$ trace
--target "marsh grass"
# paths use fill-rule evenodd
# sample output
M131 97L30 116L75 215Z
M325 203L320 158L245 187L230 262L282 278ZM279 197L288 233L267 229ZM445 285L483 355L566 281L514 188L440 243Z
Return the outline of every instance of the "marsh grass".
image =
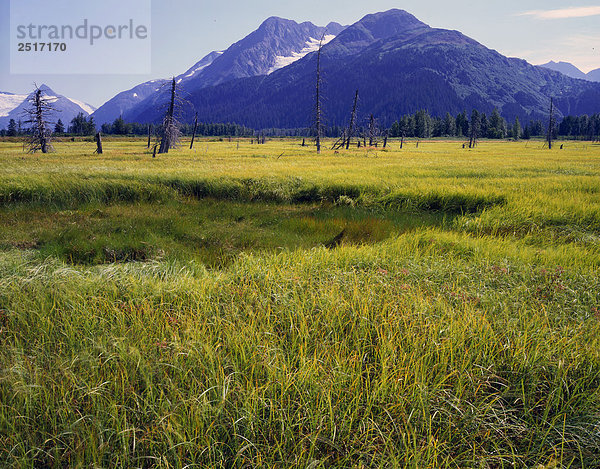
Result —
M55 155L22 159L14 143L0 143L0 247L0 466L5 467L585 467L600 467L600 356L599 147L566 144L564 152L547 152L526 143L483 143L474 151L459 151L457 142L421 142L418 148L360 151L317 158L293 141L275 141L261 147L201 141L197 154L182 150L156 161L139 151L140 141L107 141L105 157L88 157L86 142L58 145ZM345 229L345 240L332 250L322 245Z

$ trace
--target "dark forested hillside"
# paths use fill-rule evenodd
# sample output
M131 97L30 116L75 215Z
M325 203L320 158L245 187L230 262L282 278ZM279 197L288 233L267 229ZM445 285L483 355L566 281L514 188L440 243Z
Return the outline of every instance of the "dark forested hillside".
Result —
M374 113L384 125L390 125L402 115L425 109L433 116L442 116L449 112L454 115L464 110L470 113L473 108L489 113L496 107L509 122L518 117L523 123L547 116L550 98L555 98L558 118L568 114L592 114L600 110L600 84L576 80L546 68L532 66L523 60L505 57L456 31L431 28L403 10L392 10L368 16L343 31L333 40L323 47L322 64L324 115L329 125L341 125L347 120L355 89L360 93L359 110L364 116ZM316 55L313 53L269 75L233 80L213 87L191 90L188 100L192 103L184 112L183 119L188 120L197 112L202 121L235 122L255 128L273 127L280 128L309 126L313 107ZM141 106L126 115L127 120L142 122L159 121L160 109L156 106Z

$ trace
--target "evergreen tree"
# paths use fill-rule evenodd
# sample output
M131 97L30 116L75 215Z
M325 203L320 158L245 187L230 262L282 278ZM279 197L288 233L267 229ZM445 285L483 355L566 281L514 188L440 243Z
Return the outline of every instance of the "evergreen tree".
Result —
M496 139L500 139L505 138L506 134L506 123L504 119L500 114L497 108L494 108L490 116L488 126L488 138Z
M443 134L446 136L454 136L456 133L456 120L451 116L449 112L447 112L443 122Z
M78 115L71 120L71 124L69 128L69 132L74 134L81 135L94 135L96 132L96 127L91 115L88 121L83 113L79 113Z
M96 127L93 116L89 116L89 119L86 121L85 126L85 135L95 135L96 133Z
M62 119L58 119L54 129L54 133L59 134L63 134L65 133L65 129L64 125L61 120Z
M84 135L86 119L83 113L80 113L72 119L70 124L69 131L70 133L80 135Z
M467 117L466 111L461 112L456 118L457 136L468 136L469 134L469 121Z
M482 138L487 136L488 132L489 123L488 122L488 118L486 114L484 113L480 113L480 135Z
M522 130L519 120L518 116L517 116L514 123L512 127L512 136L515 141L519 140L521 136Z
M426 110L421 110L416 113L414 117L415 127L415 136L419 138L429 138L431 135L432 127L431 118Z
M7 136L12 137L18 136L17 135L17 125L15 120L14 119L10 119L9 122L7 129Z
M477 143L477 139L479 138L480 134L480 128L481 120L479 112L474 108L471 115L470 130L470 137L469 148L475 147Z
M130 125L126 124L122 117L116 118L112 125L112 133L118 135L127 135L129 132Z
M531 135L534 136L540 136L544 135L544 127L541 121L542 120L536 120L531 123Z

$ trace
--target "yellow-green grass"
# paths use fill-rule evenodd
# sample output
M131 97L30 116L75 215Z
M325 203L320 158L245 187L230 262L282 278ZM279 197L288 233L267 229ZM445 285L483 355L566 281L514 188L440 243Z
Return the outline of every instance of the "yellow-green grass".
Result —
M316 153L296 140L277 140L254 146L248 141L199 141L194 152L183 147L153 160L142 140L106 139L104 156L93 155L93 142L57 142L51 155L25 155L17 142L0 143L0 467L600 467L600 145L566 141L562 150L544 150L540 142L483 142L472 151L455 141L410 142L400 151L398 141L386 148Z

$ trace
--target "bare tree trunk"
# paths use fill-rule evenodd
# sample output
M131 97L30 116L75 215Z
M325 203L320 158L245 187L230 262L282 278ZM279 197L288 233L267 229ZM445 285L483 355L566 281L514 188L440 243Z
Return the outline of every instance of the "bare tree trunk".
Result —
M548 126L548 144L550 151L552 148L552 143L554 127L554 119L553 112L554 114L553 103L553 98L551 98L550 103L549 123Z
M348 150L350 145L350 141L353 135L354 125L356 114L357 107L357 103L359 92L357 88L355 95L352 113L351 112L351 117L348 129L348 133L347 137L346 148Z
M375 129L374 117L372 113L370 116L369 127L369 146L373 146L373 144Z
M198 126L198 114L196 113L195 117L194 128L190 146L190 150L194 148L193 147L195 139Z
M37 128L39 133L40 139L41 149L42 153L48 153L48 141L43 114L41 102L41 90L38 89L36 96L36 112Z
M151 145L151 136L152 124L148 124L148 131L147 148L149 149Z
M163 133L158 153L161 154L168 153L169 149L170 149L173 142L173 127L175 126L174 117L175 100L176 88L176 81L174 77L172 81L171 92L171 96L168 110L165 119L164 124Z
M48 115L56 111L52 104L49 97L43 95L43 91L40 88L36 87L35 91L31 97L27 100L30 106L23 111L28 117L26 123L31 124L31 130L23 147L28 147L28 152L33 153L40 151L43 153L47 153L52 150L51 141L51 134L49 124L46 119ZM19 119L19 135L21 132L21 122Z
M321 68L320 64L321 60L322 43L324 38L324 33L320 40L317 58L316 87L316 110L315 108L316 116L316 143L317 153L320 154L321 152L321 99Z
M101 133L99 132L97 132L96 137L95 136L96 140L97 147L96 152L97 154L101 154L103 153L102 142Z

